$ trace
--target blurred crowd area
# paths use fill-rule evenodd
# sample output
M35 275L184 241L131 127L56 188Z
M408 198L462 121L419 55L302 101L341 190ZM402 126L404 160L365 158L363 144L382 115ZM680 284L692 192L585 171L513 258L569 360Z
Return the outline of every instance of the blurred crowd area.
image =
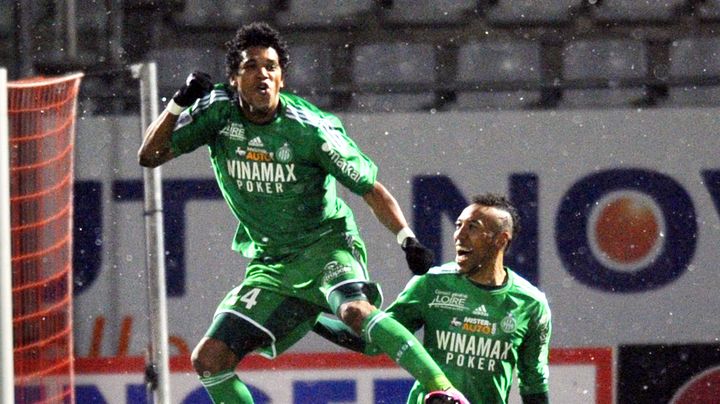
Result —
M694 107L720 106L720 0L229 0L0 0L0 65L7 67L11 79L81 70L86 73L80 96L82 112L93 114L138 113L138 83L131 77L129 65L151 61L158 63L159 96L169 97L192 70L207 70L216 81L224 81L224 42L231 38L238 27L252 21L267 21L280 30L290 45L291 63L286 76L287 88L326 109L338 112L464 111L536 109Z

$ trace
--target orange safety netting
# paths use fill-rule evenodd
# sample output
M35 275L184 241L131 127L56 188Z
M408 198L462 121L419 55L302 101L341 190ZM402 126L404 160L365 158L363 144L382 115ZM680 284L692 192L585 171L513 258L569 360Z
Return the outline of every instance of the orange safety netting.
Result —
M55 403L74 402L74 387L72 320L72 218L74 135L77 96L82 75L76 74L60 78L39 78L8 83L8 95L12 258L15 395L15 403Z

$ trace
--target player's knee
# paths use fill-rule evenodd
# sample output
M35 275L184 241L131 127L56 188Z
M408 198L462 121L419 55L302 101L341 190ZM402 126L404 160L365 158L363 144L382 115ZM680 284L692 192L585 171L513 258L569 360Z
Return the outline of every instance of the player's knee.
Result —
M202 377L206 377L230 369L234 369L238 361L234 353L229 349L225 343L219 340L211 338L203 338L193 351L191 356L191 360L193 367L198 375Z
M375 308L373 305L366 301L359 300L361 301L354 301L345 303L340 306L338 315L341 320L358 334L361 332L363 322L372 312Z

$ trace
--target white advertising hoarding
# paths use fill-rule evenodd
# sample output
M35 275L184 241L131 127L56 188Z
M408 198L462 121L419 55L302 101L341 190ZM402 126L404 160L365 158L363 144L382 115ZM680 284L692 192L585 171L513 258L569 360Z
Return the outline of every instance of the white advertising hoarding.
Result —
M511 265L537 283L547 295L553 312L553 347L615 346L624 343L717 342L720 319L708 313L720 304L718 266L720 259L720 177L718 119L715 110L640 110L342 115L348 133L380 167L378 179L392 191L421 239L441 253L442 261L452 260L452 222L472 194L491 191L509 194L522 209L525 229L512 252ZM78 121L76 218L76 260L75 335L77 356L141 355L147 342L147 309L145 287L141 170L136 161L140 127L138 117L86 118ZM221 297L242 279L245 260L229 249L236 223L216 189L205 149L169 162L164 168L165 214L171 350L185 354L203 334ZM379 224L361 198L342 189L342 196L353 208L368 250L371 276L383 286L386 302L396 296L411 276L393 236ZM335 351L340 350L312 335L292 349L296 352Z

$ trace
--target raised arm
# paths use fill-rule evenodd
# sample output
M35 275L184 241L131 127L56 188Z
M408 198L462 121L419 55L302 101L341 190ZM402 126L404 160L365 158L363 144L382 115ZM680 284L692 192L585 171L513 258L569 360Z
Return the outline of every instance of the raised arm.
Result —
M157 119L150 124L145 133L143 142L138 152L139 165L147 167L155 167L159 166L175 157L171 149L171 136L180 113L194 102L212 89L212 83L209 75L201 72L193 72L187 77L186 82L175 94L165 110L160 115Z
M421 244L408 226L407 222L396 200L384 186L380 182L376 181L372 189L362 196L380 222L387 228L396 235L397 241L405 253L408 266L413 273L417 275L421 275L427 272L433 263L434 255L432 251Z
M140 165L146 167L157 167L170 160L174 157L170 147L170 140L173 129L179 116L172 113L166 109L162 112L158 118L149 125L145 132L143 142L138 152L138 160Z

